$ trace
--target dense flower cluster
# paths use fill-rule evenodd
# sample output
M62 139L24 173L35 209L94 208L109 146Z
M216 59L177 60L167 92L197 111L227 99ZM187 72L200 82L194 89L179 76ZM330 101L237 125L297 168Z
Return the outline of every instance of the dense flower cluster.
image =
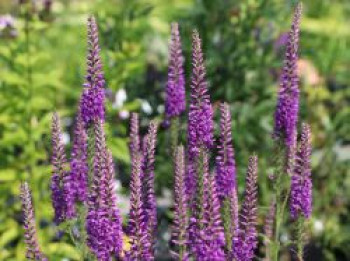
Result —
M70 164L67 163L58 115L54 114L52 121L52 171L51 192L56 224L70 220L65 224L70 228L80 229L80 234L74 239L88 246L90 252L81 259L89 259L92 253L99 261L121 260L130 261L147 261L156 259L157 251L157 208L155 190L155 166L158 123L151 120L146 134L142 137L138 113L132 113L130 121L130 153L131 165L130 188L130 207L127 226L123 229L121 216L117 204L113 157L107 146L104 128L104 98L103 89L104 83L97 36L97 28L94 18L90 17L88 21L89 50L88 55L88 74L77 115ZM174 260L221 261L231 260L240 261L250 261L254 259L258 245L258 157L254 155L250 157L246 174L246 183L244 197L240 208L231 128L232 123L229 104L221 104L220 133L216 151L214 147L214 134L213 111L205 78L205 69L199 34L194 30L192 46L192 64L191 95L188 118L187 147L179 144L172 152L174 168L174 216L170 244ZM296 137L299 92L296 71L296 66L300 9L300 5L297 9L289 39L276 115L275 137L285 140L282 144L289 153L282 156L296 158L291 180L290 206L291 218L296 219L301 216L309 218L311 214L312 192L310 161L311 152L310 127L303 123L299 149L294 156ZM178 25L173 23L166 107L166 117L177 117L185 108L185 100L183 70L183 62ZM25 236L27 247L27 258L37 260L48 260L41 252L37 240L33 209L28 185L24 183L21 188L21 197L23 204ZM276 216L283 214L277 192L266 219L265 230L266 237L265 244L268 250L268 242L278 237ZM215 169L211 170L211 156L215 161ZM278 261L278 252L274 259ZM283 169L280 165L275 169Z

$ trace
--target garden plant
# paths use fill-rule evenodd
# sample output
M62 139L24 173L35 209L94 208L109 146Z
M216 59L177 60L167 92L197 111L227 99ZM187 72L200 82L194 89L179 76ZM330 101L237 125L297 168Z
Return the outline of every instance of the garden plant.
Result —
M259 155L252 151L247 164L244 193L240 196L238 188L235 153L233 144L230 103L220 103L219 138L215 140L214 112L208 89L205 61L199 31L192 30L192 71L190 80L185 79L184 60L180 35L181 24L172 23L169 51L168 77L165 93L164 121L152 120L145 135L140 134L140 117L138 113L132 113L130 118L129 145L131 163L130 184L130 209L125 223L118 207L118 199L115 190L115 165L106 141L105 125L106 101L105 80L100 53L97 21L91 15L87 21L88 45L86 77L76 114L73 140L70 157L66 156L62 125L58 113L53 112L51 134L51 158L52 172L50 185L52 206L54 211L54 221L60 230L68 234L81 256L81 260L157 260L158 234L157 204L155 186L155 177L157 146L157 134L160 126L168 130L170 139L169 148L166 152L172 166L174 209L169 247L173 260L229 260L246 261L253 260L262 252L265 260L280 260L282 248L292 249L296 260L304 260L304 247L307 241L305 233L312 212L311 147L311 130L309 124L299 122L299 78L297 68L302 5L298 4L295 9L292 24L287 37L284 63L281 72L277 103L274 115L274 129L269 138L273 140L274 145L270 155L271 172L269 178L272 192L269 209L264 217L264 228L258 227L259 212L258 197L258 175L266 175L259 172ZM24 238L27 246L26 257L33 260L48 260L39 243L34 212L32 197L28 183L24 181L20 186L25 234ZM291 240L281 241L281 228L286 225L290 228ZM189 103L186 102L186 82L189 86Z

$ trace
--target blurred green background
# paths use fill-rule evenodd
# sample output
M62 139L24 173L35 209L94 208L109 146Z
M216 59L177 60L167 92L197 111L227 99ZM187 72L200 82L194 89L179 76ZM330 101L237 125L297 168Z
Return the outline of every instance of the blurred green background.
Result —
M186 62L186 79L190 77L190 38L192 29L197 28L202 36L212 100L217 114L217 106L220 101L229 101L233 116L233 134L238 168L239 190L243 191L246 164L249 153L256 152L260 157L259 188L261 218L265 215L270 197L269 168L271 157L273 118L280 69L283 59L285 35L289 28L295 1L279 0L98 0L9 1L2 0L0 4L0 260L24 260L20 204L18 196L20 180L29 179L33 191L40 241L50 260L78 260L79 256L68 237L56 228L52 222L53 213L48 186L50 177L50 122L52 111L57 110L63 120L68 153L73 120L84 79L86 46L86 21L88 14L95 14L99 24L102 55L107 82L108 112L107 127L108 141L117 166L121 207L125 209L129 174L128 133L128 118L131 111L141 112L143 133L150 119L156 118L163 119L164 90L167 77L167 51L171 21L179 21ZM313 150L314 212L308 229L309 241L306 251L306 260L350 260L350 63L350 0L313 0L305 1L301 29L301 50L299 66L301 80L301 120L311 123L313 134ZM166 200L172 185L171 163L167 152L168 134L165 129L160 129L156 166L156 187L161 203ZM159 204L160 228L163 232L159 253L166 252L166 233L171 217L167 204ZM288 242L288 226L282 238Z

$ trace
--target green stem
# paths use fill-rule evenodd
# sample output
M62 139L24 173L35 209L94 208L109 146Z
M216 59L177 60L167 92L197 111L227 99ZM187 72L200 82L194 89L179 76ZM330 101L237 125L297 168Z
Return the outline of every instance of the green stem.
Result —
M285 164L286 160L285 147L283 143L277 143L275 149L276 153L275 162L275 173L274 173L276 180L275 184L276 204L276 225L274 239L272 243L272 249L271 247L272 255L271 253L272 260L279 261L279 253L281 246L279 239L282 225L284 218L284 213L289 192L284 200L283 200L282 196L283 192L284 179L287 175L285 172Z
M170 133L171 151L171 155L173 156L175 155L175 151L178 144L179 132L179 118L177 117L173 117L172 119L171 117Z
M296 224L296 239L297 255L298 261L303 261L303 255L304 237L304 232L303 234L304 226L304 217L300 216L297 221Z
M225 198L224 200L221 208L222 218L224 229L225 238L226 246L227 251L230 253L232 252L232 233L231 233L233 224L231 224L232 219L231 216L231 207L229 198Z

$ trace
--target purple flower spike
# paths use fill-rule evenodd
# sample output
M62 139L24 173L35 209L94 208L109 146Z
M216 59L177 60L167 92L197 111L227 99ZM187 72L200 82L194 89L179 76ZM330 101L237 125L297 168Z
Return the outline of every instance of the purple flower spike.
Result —
M22 207L24 223L24 235L26 247L26 258L31 260L44 261L48 260L41 251L38 241L36 228L34 211L32 203L32 198L30 190L27 182L22 183L20 188L21 192L20 196L22 203Z
M197 197L195 201L195 205L192 217L190 221L190 239L191 241L190 246L196 260L225 260L224 247L225 243L224 230L221 222L220 211L220 205L217 192L215 176L209 174L209 160L207 152L202 152L203 156L203 170L202 185L198 184Z
M157 132L158 125L155 121L151 121L149 128L148 133L145 138L143 149L143 162L142 166L143 188L144 195L143 199L143 207L145 218L145 223L148 235L149 235L149 243L151 247L150 252L153 256L153 252L157 222L157 210L155 194L154 183L154 173L155 155Z
M189 223L188 212L188 207L187 196L185 192L185 165L184 148L183 146L179 146L176 151L175 156L175 170L174 193L174 218L172 230L172 241L178 248L178 253L174 254L177 261L178 260L185 260L188 255L186 248L188 243L188 235L187 231Z
M229 105L227 103L223 103L220 107L221 114L220 127L220 136L218 148L218 155L216 159L217 172L216 177L219 194L221 202L227 197L231 195L232 191L236 186L236 171L234 155L234 150L232 144L231 121L231 117Z
M170 48L168 74L168 80L167 85L166 92L165 113L167 118L175 117L180 115L181 113L185 111L186 104L185 97L185 82L183 65L184 63L184 58L182 54L181 42L179 32L179 27L177 23L173 23L171 27L171 37Z
M257 190L257 156L251 156L249 159L249 163L247 171L245 195L240 217L241 216L238 236L234 240L233 244L234 248L234 255L237 261L251 261L254 257L254 252L257 247L258 242L257 235Z
M187 193L192 196L195 190L196 184L196 158L198 157L199 153L202 148L213 148L213 113L209 95L205 78L206 73L201 46L201 41L198 32L194 30L193 34L192 49L192 62L193 68L191 82L191 95L189 111L188 130L188 154L189 160L187 178L186 182L187 186Z
M311 169L310 165L311 149L311 133L310 126L304 123L302 126L301 140L300 141L299 149L296 156L296 161L294 169L292 176L291 184L290 209L291 215L293 219L297 219L302 214L305 218L309 218L311 214L312 210L312 192Z
M288 40L286 48L284 65L280 81L280 86L277 105L275 115L275 121L274 134L275 138L284 140L286 145L289 149L293 149L295 147L297 122L298 118L299 104L299 81L297 69L299 38L300 16L301 18L302 7L299 3L294 14L294 19L288 36Z
M98 30L96 22L94 17L90 16L88 19L88 45L87 66L87 70L86 81L84 85L84 89L82 94L80 106L82 118L86 128L91 123L100 120L104 121L105 113L104 102L105 98L104 89L105 82L104 77L100 55L100 50L98 38Z
M87 244L91 250L99 260L109 260L110 256L110 251L109 246L106 245L106 239L109 232L109 223L106 202L105 203L106 195L106 176L105 176L107 167L105 164L105 154L106 150L105 137L101 120L95 125L95 144L94 167L94 173L92 181L90 195L89 193L88 211L86 219Z
M87 202L88 184L88 175L87 152L87 135L85 131L81 116L79 111L77 116L76 123L74 131L74 138L70 164L71 170L69 175L68 180L65 184L65 189L67 193L66 197L67 205L67 218L72 218L75 214L75 204L78 202Z
M149 242L149 236L146 230L146 228L142 198L141 173L141 164L142 158L139 152L133 159L132 167L132 174L130 184L130 202L129 225L129 236L131 240L131 250L126 254L127 260L152 260L149 251L150 247Z
M191 155L198 155L199 151L202 146L209 148L213 147L213 113L208 90L207 83L205 79L206 73L201 45L201 40L197 31L193 31L192 53L192 61L193 69L191 81L191 95L189 112L188 141Z
M225 243L224 230L221 218L220 211L220 204L217 191L215 175L213 174L208 176L208 191L205 193L208 193L208 198L206 212L207 210L206 216L208 216L208 228L207 234L209 237L208 247L205 260L226 260L224 250ZM208 257L212 257L214 259L208 259Z
M52 169L52 174L50 187L51 189L51 197L54 210L54 220L56 224L58 224L64 221L66 217L67 208L66 195L67 194L65 190L64 183L67 182L68 174L66 167L67 162L64 147L62 140L62 136L60 122L58 115L54 112L52 120L52 155L51 159Z
M114 170L112 156L107 150L105 142L105 135L103 129L103 124L101 120L96 124L95 133L95 145L94 168L94 174L91 188L91 192L89 196L88 211L86 222L86 229L88 237L87 242L88 245L99 261L100 260L110 261L112 256L120 257L122 249L122 227L120 214L116 206L116 198L114 188Z

